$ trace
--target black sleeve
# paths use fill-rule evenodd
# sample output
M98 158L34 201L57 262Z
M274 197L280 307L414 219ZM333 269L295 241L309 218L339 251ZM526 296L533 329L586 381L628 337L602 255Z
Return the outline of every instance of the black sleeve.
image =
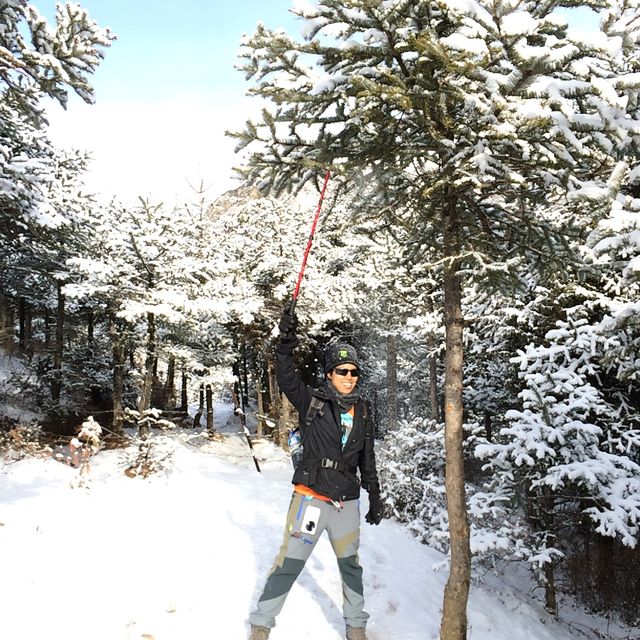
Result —
M365 424L365 439L364 446L360 453L359 462L361 481L363 488L370 492L373 491L379 491L379 482L376 465L374 448L375 444L374 427L371 417L370 407L367 405Z
M293 358L293 350L298 340L281 340L276 350L276 377L279 388L286 396L298 412L301 419L305 416L311 399L312 392L312 388L304 384L301 380L298 371L296 370Z

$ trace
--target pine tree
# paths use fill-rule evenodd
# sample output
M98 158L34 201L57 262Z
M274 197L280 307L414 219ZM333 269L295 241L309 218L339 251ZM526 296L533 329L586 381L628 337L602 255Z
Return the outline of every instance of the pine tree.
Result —
M243 302L231 286L230 267L224 254L210 250L214 245L207 233L207 220L183 210L170 210L142 201L138 207L123 206L116 203L94 210L93 224L86 229L86 249L66 262L72 279L63 289L68 298L90 304L106 318L110 326L114 365L114 419L119 429L122 412L117 399L121 395L124 342L133 341L131 348L142 348L145 354L137 407L141 416L152 406L152 392L159 390L158 363L160 359L167 362L178 355L194 370L203 371L217 362L228 364L217 352L219 343L228 339L222 326L231 312L231 300L238 310ZM245 311L252 306L245 300Z
M579 249L585 260L565 283L556 282L551 288L537 287L538 298L523 317L535 307L544 314L532 322L540 333L519 350L520 375L524 383L520 395L522 408L506 413L510 424L496 437L497 445L479 447L478 453L489 461L494 475L516 497L525 494L524 508L535 532L529 556L542 572L548 609L556 610L554 567L567 555L577 554L580 544L575 538L603 536L619 540L625 546L634 548L637 540L638 502L633 497L638 488L639 458L637 385L640 329L637 319L638 281L635 266L637 259L638 200L633 197L637 172L629 170L625 163L619 163L606 189L595 189L589 194L593 209L600 217L592 220ZM554 326L544 328L550 319Z
M58 5L55 29L40 16L34 6L23 0L12 0L0 6L0 278L3 293L0 299L0 312L9 326L15 309L20 309L20 342L32 353L34 331L42 330L45 349L51 351L51 363L40 363L47 374L54 403L59 400L64 375L62 347L65 317L59 288L63 284L65 259L71 254L77 226L88 203L79 184L86 160L81 153L65 154L55 149L47 137L43 101L47 97L66 105L68 91L74 91L85 101L92 102L94 94L88 79L103 57L103 49L114 39L111 33L98 27L79 5ZM51 346L49 320L56 313L55 347ZM4 327L10 344L13 326Z
M228 194L207 213L211 221L208 231L216 238L216 250L224 253L240 305L232 310L226 327L233 336L236 347L236 370L245 374L245 362L250 370L256 389L271 376L270 389L275 389L273 361L277 334L276 327L283 310L290 304L311 222L306 202L312 200L308 196L271 198L254 193L250 196L238 194ZM318 371L318 358L314 356L333 329L350 324L350 309L367 299L367 287L357 286L359 271L366 268L365 242L342 223L345 211L343 205L327 203L320 220L299 296L301 303L296 310L300 318L300 354L308 354L300 366L309 383L316 383ZM345 261L344 245L355 243L364 249L356 251L353 261ZM275 415L278 398L271 396Z
M502 283L526 261L543 269L567 259L576 206L566 202L567 192L581 193L607 181L618 157L637 147L634 116L638 79L625 65L638 37L621 19L597 41L588 42L569 33L565 21L552 12L556 7L574 3L436 2L323 0L298 12L306 23L302 42L259 25L255 35L245 42L243 71L256 81L250 92L267 99L273 108L264 110L262 123L250 122L238 136L240 147L254 144L244 175L264 188L280 191L312 181L329 165L359 197L359 210L366 216L386 219L388 225L411 228L412 242L406 253L442 270L446 343L445 399L447 490L451 539L451 575L445 591L441 639L460 640L466 636L466 607L470 576L469 530L465 504L462 444L463 280L474 278L488 285ZM597 9L601 3L585 3Z
M0 58L0 129L0 173L3 179L0 189L1 216L0 221L4 234L24 227L32 222L47 227L60 225L65 219L63 212L55 212L42 186L55 179L56 155L44 132L47 126L41 99L47 96L66 106L69 90L73 91L90 104L95 97L88 79L103 58L102 48L109 46L114 37L108 29L101 29L78 4L58 5L55 28L51 27L35 8L25 0L11 0L0 7L0 46L3 52Z

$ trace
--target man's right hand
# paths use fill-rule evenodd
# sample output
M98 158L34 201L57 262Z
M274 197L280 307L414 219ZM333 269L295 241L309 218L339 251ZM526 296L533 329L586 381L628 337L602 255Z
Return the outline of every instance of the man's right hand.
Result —
M298 319L295 313L291 313L287 310L285 310L279 323L279 328L281 339L288 340L295 338L298 323Z

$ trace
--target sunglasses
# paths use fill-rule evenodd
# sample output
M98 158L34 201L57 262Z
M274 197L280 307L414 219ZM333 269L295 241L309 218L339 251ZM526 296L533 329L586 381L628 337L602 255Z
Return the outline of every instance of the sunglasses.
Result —
M359 377L360 371L358 368L352 369L337 367L333 369L335 374L345 377L350 375L352 377Z

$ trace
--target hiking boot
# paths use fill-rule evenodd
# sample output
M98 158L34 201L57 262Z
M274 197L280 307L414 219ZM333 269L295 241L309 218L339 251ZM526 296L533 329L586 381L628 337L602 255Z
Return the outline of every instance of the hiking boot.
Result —
M351 627L347 625L346 630L346 640L367 640L366 632L364 627Z
M251 625L251 633L248 640L268 640L270 629L263 626Z

